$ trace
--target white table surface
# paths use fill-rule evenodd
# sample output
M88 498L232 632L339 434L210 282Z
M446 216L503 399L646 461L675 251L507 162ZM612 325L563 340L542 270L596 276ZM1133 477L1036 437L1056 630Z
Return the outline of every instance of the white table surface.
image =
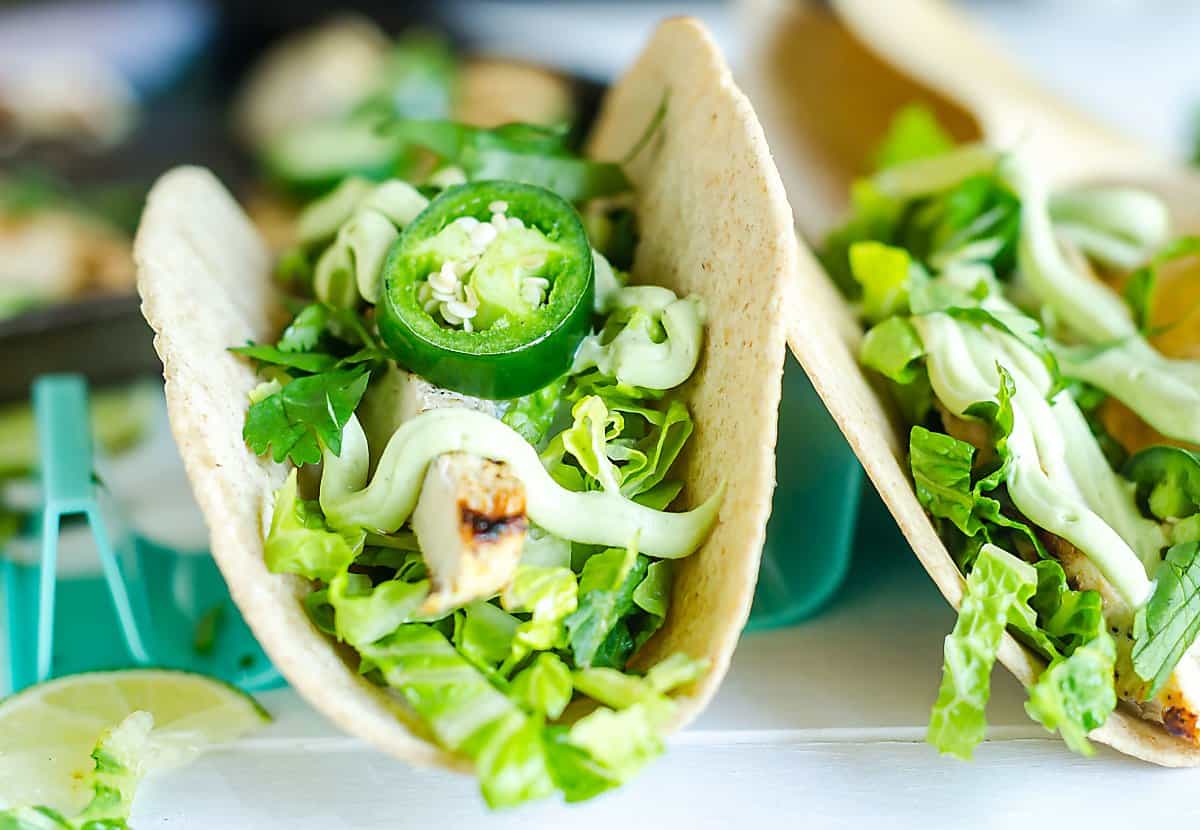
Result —
M672 740L670 753L631 785L583 807L543 806L488 817L470 779L438 771L420 771L379 756L337 733L286 690L262 696L277 721L258 737L213 752L186 769L146 783L133 820L137 828L295 830L422 827L604 827L878 827L885 818L891 827L1036 827L1050 824L1094 828L1169 821L1183 826L1200 816L1200 771L1158 770L1103 749L1090 761L1072 755L1023 716L1020 687L998 669L989 714L991 736L969 764L941 758L923 742L924 726L939 677L941 640L954 622L952 615L902 543L886 537L861 546L877 552L856 561L851 588L818 620L791 629L745 636L720 696L694 727ZM1060 2L1046 4L983 2L972 8L1034 70L1087 107L1171 152L1182 153L1200 84L1194 46L1200 35L1200 14L1183 3L1160 2L1147 15L1134 14L1135 3ZM569 57L574 65L600 75L632 54L658 13L626 7L633 25L572 39L570 26L525 26L512 7L467 15L482 31L491 25L503 38L544 33L546 39L525 49L533 57ZM732 53L740 46L722 10L702 9ZM523 13L545 15L546 6L530 4ZM589 19L612 21L612 11Z

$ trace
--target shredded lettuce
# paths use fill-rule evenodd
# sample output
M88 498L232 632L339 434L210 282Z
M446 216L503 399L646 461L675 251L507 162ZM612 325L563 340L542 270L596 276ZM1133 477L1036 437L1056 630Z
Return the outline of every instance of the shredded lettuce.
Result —
M1005 483L1012 464L1006 444L1013 425L1012 398L1015 389L1011 378L1001 366L998 370L1001 381L995 401L984 401L971 406L969 414L990 430L995 458L977 472L975 446L950 436L915 425L910 434L910 464L919 501L932 516L948 520L968 539L1007 544L1010 539L1041 552L1043 547L1030 527L1023 522L1005 515L1001 501L988 494ZM978 542L968 547L973 555ZM965 556L962 564L969 564L970 556Z
M312 580L329 582L348 568L364 543L365 533L359 531L346 533L335 531L327 525L316 503L298 498L297 471L293 469L277 494L271 525L264 547L264 556L267 567L272 573L293 573Z
M574 685L576 690L598 702L617 710L624 709L639 703L652 700L666 700L643 678L609 667L594 667L577 670L574 675Z
M884 169L916 160L941 155L953 147L955 142L928 108L917 104L911 104L904 107L893 116L887 132L874 153L875 169Z
M475 666L491 676L512 653L514 639L521 624L518 619L490 602L476 600L455 614L455 628L453 640L455 648Z
M429 593L429 581L409 582L399 578L384 581L374 587L370 578L362 574L352 573L347 570L339 573L331 579L327 593L327 600L334 613L334 630L339 640L351 643L371 643L389 634L402 624L422 619L419 608Z
M861 296L861 284L854 279L848 254L853 244L864 241L893 242L903 207L900 202L884 195L870 179L855 181L851 191L851 213L844 225L834 230L826 239L819 256L822 264L840 289L849 299L856 300Z
M505 402L501 406L502 411L501 420L513 429L535 447L540 447L549 432L558 414L566 381L563 377L534 392L520 398Z
M579 398L572 409L573 423L550 441L541 457L551 475L561 486L578 491L598 489L619 493L647 507L664 510L682 490L682 482L666 478L694 429L694 423L686 406L679 400L670 400L664 408L651 406L620 394L594 395Z
M665 484L672 496L665 501L670 502L682 486L682 482L667 482L666 476L694 431L694 423L686 406L681 400L673 399L668 404L665 411L641 407L634 407L615 400L611 405L614 410L625 412L627 422L633 414L645 419L644 435L640 438L635 437L633 426L607 449L610 458L620 462L621 492L628 497L647 503L642 497L661 492Z
M600 396L589 396L578 401L572 409L573 425L560 434L564 449L573 456L585 475L596 481L604 491L615 492L621 490L617 467L607 455L608 442L617 438L624 428L624 419L620 413L609 412Z
M925 352L920 336L909 320L901 316L892 316L869 329L864 337L860 350L860 362L898 384L907 385L918 379L922 372L919 363Z
M629 780L648 763L665 750L659 732L663 720L664 710L649 703L638 703L619 711L604 708L598 709L575 723L568 732L568 739L570 743L586 751L606 772L617 785Z
M513 699L517 701L531 714L540 715L552 720L558 718L563 712L573 696L574 688L571 670L559 656L552 652L542 652L513 679L511 691Z
M550 568L555 567L570 567L572 559L572 547L570 542L545 530L532 522L527 531L520 564L526 566Z
M974 536L981 527L976 512L977 496L972 487L971 474L975 449L972 445L948 435L917 426L912 429L910 436L910 464L919 501L930 514L940 518L950 519L965 535Z
M526 565L519 568L512 581L501 594L501 604L507 612L530 614L530 618L519 625L515 631L508 661L514 665L531 652L554 648L565 638L562 620L578 608L578 583L574 572L566 567L541 568Z
M945 640L945 662L940 690L931 714L927 740L940 751L968 760L986 733L985 709L990 695L990 675L1009 616L1011 607L1019 601L1021 592L1027 589L1031 595L1035 584L1032 568L992 545L984 544L967 579L966 587L953 633Z
M631 549L609 549L591 556L584 566L579 582L579 601L577 610L565 619L575 664L582 667L603 666L622 668L634 649L634 633L630 627L630 612L634 607L634 593L646 576L650 560Z
M855 242L849 249L849 258L852 275L862 287L861 313L867 322L872 324L880 322L907 309L911 259L906 250L874 241Z
M706 659L692 658L685 654L677 652L664 659L651 668L646 675L646 680L656 692L666 693L696 681L706 673L710 667L710 662Z
M1116 655L1115 644L1104 626L1098 593L1069 591L1059 565L1032 566L991 544L983 544L969 574L955 630L946 640L943 680L931 717L928 740L941 751L967 759L986 733L985 711L990 692L990 675L1005 627L1010 626L1037 646L1052 662L1029 689L1028 714L1051 731L1057 730L1070 748L1084 755L1092 752L1085 735L1102 724L1116 705L1113 677Z
M670 691L694 681L707 671L709 664L707 660L693 659L682 653L675 653L655 665L644 677L630 674L608 667L596 667L580 669L573 674L575 688L598 702L617 710L625 709L638 704L645 704L657 711L669 712L670 701L665 695Z
M634 604L655 619L654 628L658 628L666 617L671 601L671 588L672 578L671 563L664 558L649 565L646 570L646 576L634 591Z
M1102 725L1116 706L1113 678L1116 656L1115 642L1107 632L1101 631L1099 635L1075 649L1071 656L1054 660L1030 689L1025 708L1030 717L1052 732L1057 730L1069 748L1083 755L1091 755L1094 751L1087 739L1088 732Z
M1052 647L1041 646L1041 652L1048 658L1054 658L1056 651L1068 654L1088 642L1102 635L1105 629L1101 596L1095 591L1076 591L1069 588L1063 567L1056 560L1044 559L1035 563L1034 567L1037 574L1037 589L1028 604L1036 614L1036 624L1051 641ZM1013 623L1018 630L1029 633L1034 625L1035 616L1029 615L1023 623Z
M428 625L413 624L403 626L377 643L357 645L368 670L378 670L392 688L397 689L434 732L443 747L462 752L476 761L483 794L490 807L509 806L549 795L555 789L546 765L539 720L526 714L438 632Z

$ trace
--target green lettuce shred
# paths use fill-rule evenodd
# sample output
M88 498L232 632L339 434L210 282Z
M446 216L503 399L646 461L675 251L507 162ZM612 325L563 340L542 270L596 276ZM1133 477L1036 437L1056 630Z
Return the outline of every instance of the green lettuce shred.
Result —
M1068 657L1059 658L1052 662L1030 689L1025 708L1029 715L1051 732L1057 731L1070 749L1088 757L1095 751L1087 739L1088 732L1102 725L1114 709L1117 701L1112 679L1116 660L1116 648L1112 637L1105 631L1098 636L1080 646Z
M870 328L864 337L860 350L860 361L866 366L877 371L897 384L906 385L915 382L921 374L919 362L925 353L919 334L909 320L900 316L893 316Z
M968 759L987 733L985 712L990 693L990 676L1012 606L1020 601L1020 593L1027 587L1032 594L1034 582L1031 568L993 545L984 544L967 579L965 592L954 631L945 640L945 661L941 686L931 713L927 740L941 752Z
M986 734L985 708L990 694L990 675L1005 628L1009 626L1030 641L1050 659L1050 663L1030 688L1026 711L1051 732L1058 731L1069 748L1088 756L1093 751L1086 737L1089 732L1103 724L1116 705L1113 677L1116 656L1115 643L1104 626L1098 593L1070 591L1058 563L1030 565L993 545L984 543L967 578L966 590L953 633L946 640L943 680L931 717L927 740L941 751L967 760Z
M453 751L461 751L476 762L484 797L491 807L510 806L549 795L555 789L549 774L538 720L524 713L508 696L494 686L439 632L428 625L405 625L377 643L357 645L360 653L370 669L379 671L391 687L398 690L435 733L441 745Z
M317 503L299 499L297 471L293 468L282 488L277 492L270 530L265 543L264 554L266 564L271 573L291 573L313 580L329 582L348 568L362 547L366 536L363 531L345 533L333 530L326 523Z
M912 263L908 252L903 249L873 241L855 242L849 249L849 258L852 275L862 287L861 313L868 323L877 323L906 310L908 305L908 287Z
M941 155L952 148L955 142L938 121L936 117L926 106L911 104L904 107L893 116L887 132L874 153L875 168L880 170L917 160Z
M573 696L574 688L571 670L559 656L552 652L541 652L529 666L516 675L512 684L512 695L530 714L541 715L552 720L560 717Z
M565 622L576 665L583 667L604 666L622 668L635 648L635 636L628 618L634 607L634 593L646 576L650 560L631 549L607 549L591 556L585 564L579 580L579 604L577 610L566 618Z

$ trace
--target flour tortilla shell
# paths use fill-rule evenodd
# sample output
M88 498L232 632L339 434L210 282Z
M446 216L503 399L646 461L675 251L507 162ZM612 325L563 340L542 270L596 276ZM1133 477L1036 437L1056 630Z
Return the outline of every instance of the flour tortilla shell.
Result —
M627 76L611 91L598 121L591 150L602 158L620 158L636 143L669 88L670 101L665 120L629 170L638 192L638 213L642 234L634 278L702 296L709 315L700 367L684 392L697 424L689 452L681 462L687 503L695 504L723 483L728 487L719 522L705 547L679 565L668 622L638 657L645 664L677 651L711 660L711 672L680 697L675 728L697 715L718 687L750 610L774 483L774 446L785 340L779 290L798 262L791 215L760 128L707 32L694 20L664 22ZM421 723L393 696L358 677L353 657L312 626L299 601L309 589L304 580L268 573L263 562L263 540L275 491L285 478L285 467L254 456L240 439L250 391L258 382L250 365L226 351L230 345L272 339L279 326L267 248L235 201L208 171L186 166L163 175L149 198L135 248L144 313L156 333L156 347L163 361L170 421L198 502L210 526L212 550L238 606L275 665L306 700L342 728L392 755L417 763L469 768L469 762L438 749Z

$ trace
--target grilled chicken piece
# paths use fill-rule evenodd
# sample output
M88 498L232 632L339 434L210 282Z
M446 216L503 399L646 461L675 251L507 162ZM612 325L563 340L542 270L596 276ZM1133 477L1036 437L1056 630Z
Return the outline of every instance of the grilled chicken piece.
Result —
M427 614L440 613L474 600L494 596L510 581L521 555L527 526L524 485L512 475L506 463L487 460L467 453L448 453L437 458L430 464L411 523L430 574L433 589L421 611Z
M493 416L498 414L495 402L468 396L438 387L421 377L389 363L387 370L372 381L357 414L367 436L370 450L372 470L391 436L404 422L432 409L456 407L472 409Z
M475 410L495 417L498 413L496 402L466 395L439 387L418 375L398 370L404 377L400 380L399 393L399 416L402 421L407 421L426 411L445 408L461 408Z
M422 613L432 614L494 595L510 582L522 553L527 526L524 484L513 475L508 465L464 453L451 453L436 458L429 466L411 523L431 575L433 590ZM386 373L373 382L359 412L372 451L372 467L394 431L404 422L436 408L467 408L496 416L496 403L447 390L391 364Z

